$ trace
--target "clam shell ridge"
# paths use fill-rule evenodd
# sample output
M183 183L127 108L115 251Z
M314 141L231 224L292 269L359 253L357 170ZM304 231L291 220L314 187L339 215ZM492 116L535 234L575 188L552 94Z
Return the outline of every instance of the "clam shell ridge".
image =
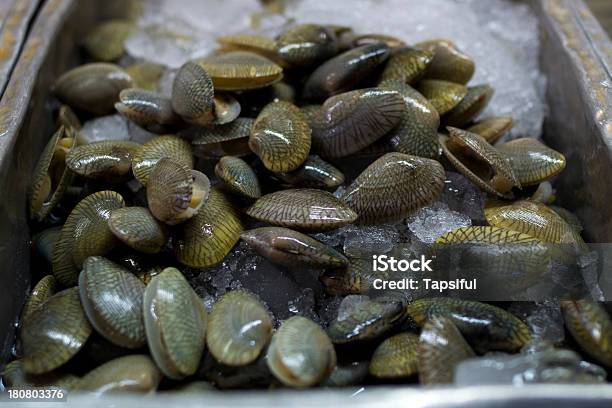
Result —
M445 177L444 169L438 162L433 160L400 153L388 153L377 160L364 170L347 189L341 199L359 215L358 222L363 223L373 223L397 221L402 219L417 209L433 202L441 193L444 185Z
M261 188L257 176L251 167L243 160L239 158L230 156L223 156L215 167L215 173L225 184L230 190L246 197L256 199L261 196Z
M163 135L154 138L140 146L134 153L132 157L132 170L136 179L143 185L146 186L150 173L160 159L167 157L192 169L194 165L193 150L190 144L185 140L176 136L170 135Z

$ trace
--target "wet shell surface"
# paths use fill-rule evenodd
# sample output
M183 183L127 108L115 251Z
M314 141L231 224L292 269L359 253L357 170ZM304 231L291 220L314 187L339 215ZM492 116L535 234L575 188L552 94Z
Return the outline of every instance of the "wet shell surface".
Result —
M318 278L325 288L326 292L331 295L339 295L343 296L351 294L362 294L367 295L375 293L374 282L377 279L390 280L391 274L387 271L372 271L372 259L349 258L349 263L345 270L342 269L328 270Z
M338 47L336 36L332 30L325 26L313 24L302 24L288 29L278 36L276 43L276 52L279 58L288 66L295 67L310 65L329 58L336 54Z
M146 355L130 355L122 357L116 358L97 367L83 376L78 385L77 389L81 391L93 392L99 394L122 392L133 392L148 393L154 391L157 387L162 378L162 374L150 357Z
M329 163L320 158L318 155L309 155L304 164L292 172L286 173L276 173L275 176L292 186L317 188L326 189L333 189L344 183L345 177L341 171Z
M272 336L272 320L267 309L256 296L242 290L234 290L224 295L215 303L209 316L207 330L207 343L208 351L221 363L232 366L241 366L249 364L256 360Z
M266 168L274 172L287 172L295 170L304 163L310 151L311 143L311 131L301 110L291 103L284 101L269 103L259 114L252 127L249 139L249 145L251 149L261 160Z
M572 244L582 242L579 232L554 211L544 204L532 201L522 200L507 205L489 206L485 208L485 216L489 225L504 228L510 229L534 236L545 242L560 244L568 243Z
M378 88L369 88L343 93L327 99L318 112L311 117L313 150L326 158L343 157L354 153L375 142L400 123L404 108L404 101L397 91Z
M336 365L336 354L332 343L326 333L319 325L307 318L300 316L294 316L283 322L281 326L273 337L267 353L267 363L270 370L277 379L287 386L298 387L309 387L317 384L326 378Z
M330 193L325 191L312 189L291 189L274 192L263 196L247 209L246 214L258 220L269 223L274 225L311 231L323 231L337 228L355 221L358 215L345 204Z
M391 55L381 75L380 81L391 80L396 80L406 84L410 84L418 80L425 74L426 70L434 55L431 51L421 50L408 47L404 47L392 51Z
M236 51L218 55L214 55L198 61L198 62L208 73L212 79L215 90L230 91L254 89L267 86L282 79L283 74L281 67L268 59L264 57L251 52L241 51Z
M194 133L192 135L192 144L196 146L202 146L213 145L248 138L255 119L240 117L229 123L221 125L217 125L208 127L196 128Z
M388 46L383 43L375 43L354 48L336 56L328 60L319 66L310 76L307 80L304 86L303 95L305 99L322 100L334 95L353 89L356 84L370 74L389 57L390 50Z
M451 319L443 316L435 316L426 322L420 335L419 344L417 349L418 361L419 379L420 383L425 385L438 384L452 384L454 379L454 372L457 365L462 361L476 356Z
M170 225L174 225L187 220L197 214L208 198L210 189L210 182L205 175L169 158L165 157L158 160L150 174L147 184L147 201L151 212L155 218Z
M457 170L486 192L509 199L512 187L521 187L521 183L510 164L504 155L479 135L455 128L449 127L450 138L442 137L440 139L444 154Z
M565 168L566 162L564 155L546 146L536 139L530 138L520 138L497 146L497 148L501 155L507 159L521 184L526 186L535 185L550 179L559 173Z
M23 357L22 361L26 372L32 374L40 374L47 373L63 365L75 355L84 345L91 333L92 329L83 310L79 298L78 289L74 287L62 291L52 296L31 314L24 322L20 335L23 352Z
M588 300L576 300L568 301L561 301L561 305L564 317L566 327L576 341L584 351L608 368L612 368L612 319L602 304Z
M59 369L45 374L34 375L25 373L23 361L20 359L16 359L5 365L2 375L2 379L4 387L19 388L32 388L34 387L48 389L56 389L60 388L69 391L75 388L80 379L75 375L61 372Z
M135 275L122 267L102 257L88 257L83 264L83 269L79 276L79 292L82 305L89 320L98 333L114 344L127 348L139 348L146 344L143 316L142 303L145 286Z
M461 84L467 84L473 75L475 70L475 64L473 60L462 52L452 41L444 39L437 39L418 43L416 47L424 50L428 50L434 52L434 56L429 66L425 76L426 78L450 81Z
M467 93L458 105L445 115L444 121L447 126L461 127L467 124L473 119L477 117L486 107L494 92L493 88L487 84L467 87Z
M263 227L245 231L241 234L241 238L245 241L259 253L273 262L289 267L293 267L297 263L312 265L320 267L342 267L348 265L348 259L343 255L334 249L305 234L287 228L277 227Z
M422 80L417 85L417 90L428 99L440 115L444 115L457 107L467 94L467 88L462 85L446 81L436 80Z
M115 236L125 244L138 251L146 253L156 253L160 252L168 240L168 232L165 226L154 218L148 209L143 207L125 207L112 211L108 222L111 230Z
M193 153L191 145L185 140L179 137L171 135L162 135L154 138L138 147L132 156L132 170L136 179L144 186L146 186L150 173L161 158L167 157L192 169L194 165Z
M189 285L179 270L172 268L167 268L158 275L152 278L145 291L143 304L144 314L144 320L148 345L155 363L166 376L173 379L179 379L195 374L205 347L207 318L207 313L202 301Z
M513 125L513 119L509 116L502 116L498 117L493 117L482 120L467 128L467 132L475 133L483 137L488 142L492 144L494 143L510 129Z
M372 356L369 366L369 370L370 374L378 378L403 378L411 376L418 372L418 356L419 336L415 334L406 332L395 335L386 339L377 347Z
M118 242L108 226L108 219L112 211L124 206L124 201L121 195L112 191L105 190L89 195L77 204L68 217L62 229L54 250L52 260L53 274L61 284L67 287L76 285L79 271L85 259L90 256L104 255L114 247Z
M229 93L223 94L216 94L213 100L213 124L224 124L229 123L237 119L241 112L241 106L237 99Z
M132 156L140 145L136 143L128 141L100 141L92 143L78 146L70 150L66 158L66 163L69 169L75 173L88 178L108 181L113 182L125 179L131 173L131 162Z
M31 294L25 304L21 314L22 321L26 320L36 309L58 291L59 286L57 281L53 275L47 275L42 278L39 281L32 290Z
M251 167L243 160L237 157L227 156L223 156L219 161L215 167L215 173L218 178L222 180L229 190L239 195L254 199L261 197L261 188L257 176Z
M429 159L398 153L388 153L374 162L361 173L347 189L341 199L359 215L358 222L363 223L391 222L401 220L415 210L431 203L441 194L444 185L445 175L443 167L436 161Z
M175 112L188 122L198 125L205 125L211 123L213 119L213 103L214 92L213 83L207 71L200 65L191 61L187 61L178 71L174 80L172 90L172 106Z
M440 118L438 113L432 104L422 95L409 85L398 81L385 81L378 85L382 88L396 91L400 94L404 101L405 105L399 125L392 129L384 138L387 139L395 151L406 154L410 154L428 158L438 158L441 153L441 148L438 141L438 129L440 122Z
M133 80L123 69L116 65L107 63L92 63L82 65L67 72L58 78L53 89L59 99L72 107L98 115L109 113L114 110L114 104L118 101L121 90L135 86Z
M211 189L209 198L206 203L196 216L183 225L181 235L176 239L175 250L178 261L192 267L207 267L212 266L223 260L239 239L241 232L244 228L239 212L226 195L217 189Z
M133 122L146 129L153 131L164 131L164 125L170 125L179 123L180 119L173 110L171 100L165 96L153 91L135 88L129 88L121 91L119 95L120 102L115 104L116 110Z

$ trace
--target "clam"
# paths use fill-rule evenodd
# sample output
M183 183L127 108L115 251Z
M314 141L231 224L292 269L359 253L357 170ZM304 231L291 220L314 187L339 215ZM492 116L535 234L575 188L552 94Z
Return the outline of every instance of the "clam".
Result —
M372 262L370 259L350 258L346 270L341 269L329 270L319 277L320 280L328 294L332 295L367 294L374 293L374 280L378 279L389 280L391 274L387 271L372 271Z
M288 29L278 36L276 43L276 52L279 58L287 65L293 67L298 67L310 65L329 58L333 56L337 53L338 47L336 36L332 30L324 26L313 24L301 24Z
M60 225L45 229L38 233L33 236L32 241L32 245L37 255L41 256L48 264L51 264L53 251L60 234L62 226Z
M317 188L324 189L333 189L344 183L345 179L344 174L338 169L318 156L313 154L308 156L305 162L297 169L291 172L285 173L276 173L275 176L292 186Z
M53 275L47 275L42 278L39 281L32 290L28 299L25 304L21 313L21 320L24 321L33 313L47 300L57 292L59 287L57 281Z
M66 158L66 164L71 171L82 176L93 179L105 180L111 182L125 180L131 173L131 157L140 145L130 141L100 141L76 147L70 150Z
M74 287L59 292L49 298L26 319L20 332L20 338L23 351L23 356L22 360L25 371L30 374L40 374L47 373L61 366L70 360L83 346L91 333L92 329L82 308L79 298L78 289Z
M207 146L244 139L249 137L254 121L255 119L240 117L227 124L198 128L194 128L186 135L192 138L193 145L198 146Z
M66 165L65 158L67 153L71 151L76 145L76 138L71 136L66 130L65 126L61 126L51 138L45 147L38 161L33 173L33 178L28 192L30 217L38 221L42 221L59 202L63 196L72 179L72 173Z
M318 266L319 267L340 267L345 266L349 263L346 257L332 248L305 234L285 228L279 227L262 227L242 232L240 237L244 240L260 254L275 263L289 267L294 267L296 263Z
M134 81L134 87L150 91L157 91L160 80L165 70L165 66L149 62L140 62L129 65L124 69Z
M162 135L154 138L138 147L132 156L132 170L135 177L142 185L146 186L151 172L159 160L164 157L169 158L178 163L180 163L191 169L193 168L194 164L193 154L191 145L185 139L171 135Z
M536 139L530 138L519 138L503 144L496 146L500 154L507 159L519 182L525 186L535 185L550 179L559 173L565 168L566 160L564 155L546 146Z
M211 123L214 118L214 93L213 82L208 73L202 66L192 61L189 61L180 67L174 79L172 90L172 107L176 113L180 115L187 122L198 125L205 125Z
M584 351L608 368L612 368L612 319L602 304L589 300L563 300L561 304L565 322L565 325L572 336Z
M170 158L165 157L158 160L151 172L147 181L147 198L149 209L155 218L170 225L178 224L196 215L208 198L210 189L210 180L202 173L191 169L185 165Z
M496 227L507 228L534 236L545 242L560 244L568 243L571 244L583 242L578 232L560 216L546 205L541 203L524 200L505 205L501 205L489 206L485 208L485 216L489 225Z
M28 389L35 388L73 390L80 380L80 378L72 374L65 373L58 370L44 374L36 375L29 374L25 372L23 361L20 359L16 359L5 365L2 374L3 386L18 389Z
M120 91L134 86L132 78L123 69L116 65L107 63L92 63L79 66L65 73L57 79L53 89L59 99L70 106L98 115L109 113L114 110L114 105L118 100Z
M457 170L486 192L505 198L511 197L511 189L522 185L513 168L503 153L491 145L479 135L455 128L449 127L450 138L441 137L441 143L445 156Z
M218 189L211 189L209 198L197 215L183 225L181 235L175 240L175 250L178 261L186 265L199 268L212 266L224 259L239 239L240 233L244 228L240 215L232 202Z
M78 384L77 390L102 394L120 392L134 392L147 393L155 391L163 375L149 356L136 354L117 358L103 364L90 371L82 377Z
M415 46L421 49L430 51L434 53L434 57L429 66L425 76L426 78L449 81L461 84L466 84L473 76L475 69L474 61L460 50L456 46L452 41L443 39L437 39L419 43Z
M221 93L214 96L213 101L213 124L225 124L233 121L241 114L241 105L235 97L228 93L222 94Z
M62 104L58 112L57 123L58 128L63 126L67 129L73 129L77 131L81 129L82 125L81 122L73 110L67 104Z
M180 272L174 268L166 268L158 275L152 278L144 293L143 307L144 311L144 321L147 340L151 354L156 364L167 377L174 379L181 379L196 372L205 347L206 335L207 313L203 303Z
M247 215L264 222L279 226L311 231L323 231L337 228L355 221L358 215L346 205L330 193L325 191L312 189L288 189L264 195L246 210Z
M211 78L214 85L215 90L228 91L246 90L251 89L262 88L280 80L283 75L282 68L278 65L264 57L247 51L235 51L212 56L199 60L198 63L207 71Z
M86 197L77 204L68 217L62 229L53 253L52 262L54 276L63 285L68 287L76 285L79 271L85 259L90 256L104 255L112 249L118 241L108 227L108 219L112 210L124 207L124 200L118 193L106 190L97 192Z
M269 103L259 114L252 127L249 142L250 149L259 157L266 168L274 172L286 172L296 170L307 159L311 145L311 131L302 112L293 104L283 101Z
M334 95L353 89L357 83L372 73L389 57L390 51L389 47L383 43L375 43L354 48L338 55L328 60L315 69L309 77L304 85L303 96L306 99L317 100L322 100Z
M365 169L353 182L347 189L341 199L345 203L359 215L357 222L364 223L374 223L398 221L404 218L416 209L431 203L441 194L444 185L445 175L444 169L438 162L433 160L400 153L388 153L377 160Z
M249 34L231 34L217 37L217 41L222 47L221 52L247 51L258 54L271 60L276 63L281 64L277 51L278 42L274 39L265 36Z
M387 90L379 88L367 88L339 94L327 99L320 109L318 113L309 113L312 130L312 140L313 150L324 157L332 158L343 157L354 153L375 142L400 123L405 105L400 94L393 90Z
M433 52L425 50L421 50L409 47L402 47L392 51L389 59L381 75L380 81L391 80L396 80L406 84L410 84L420 79L425 73L429 64L434 56Z
M467 94L468 90L464 85L446 81L427 79L419 82L416 89L426 98L427 98L441 116L451 111L456 107L457 107Z
M516 352L526 345L531 337L530 331L526 324L512 314L498 307L480 302L455 298L424 298L411 302L406 308L406 314L421 327L427 324L427 319L435 315L449 318L471 344L479 351L500 350L511 352Z
M452 384L455 369L460 362L476 356L451 319L443 316L434 316L425 323L420 335L417 351L419 378L420 383L424 385L439 384Z
M418 372L418 360L419 336L408 332L404 332L390 337L385 340L377 347L372 356L369 366L369 373L373 376L379 378L403 378L411 376Z
M340 306L337 317L329 324L328 333L330 337L335 344L341 344L375 339L385 334L402 321L404 314L404 301L398 297L386 295L371 299L367 296L356 296L352 295L345 298Z
M359 361L353 361L345 364L338 362L329 376L321 385L323 386L336 387L345 387L359 384L368 376L368 361L361 360Z
M557 206L551 206L549 207L559 215L579 233L584 229L581 221L575 214L568 210L564 208Z
M353 48L365 45L369 45L377 43L385 43L391 50L407 46L402 40L396 37L390 35L380 34L371 33L371 34L354 35L350 35L350 41L349 48Z
M405 105L399 125L394 128L385 135L385 139L389 141L395 151L406 154L410 154L427 158L437 159L441 153L441 149L438 140L438 129L440 122L440 118L438 113L431 103L421 94L409 85L398 81L389 80L381 82L379 87L383 89L397 91L403 99Z
M482 120L467 128L467 131L481 136L488 142L492 144L494 143L510 129L513 125L513 119L509 116L501 116L499 117L493 117Z
M177 114L173 111L172 104L170 99L154 91L135 88L129 88L121 91L119 95L120 102L115 104L116 110L133 122L142 127L151 131L163 132L168 125L174 125L179 123L180 119Z
M445 115L444 120L446 125L457 127L462 127L478 116L486 107L494 92L493 88L487 84L472 86L467 88L467 93L458 105Z
M95 330L112 343L127 348L139 348L146 344L142 304L145 285L132 273L120 266L102 257L93 256L86 259L83 265L83 269L79 276L79 291L84 311Z
M318 384L330 374L336 364L336 355L334 347L326 333L318 324L302 316L295 316L284 321L273 337L267 353L267 363L270 370L277 379L287 386L296 387L308 387Z
M251 167L243 160L237 157L227 156L223 156L219 161L215 167L215 173L219 179L223 181L225 186L231 191L247 198L256 199L261 197L261 188L257 176Z
M84 42L84 47L87 52L94 60L106 62L118 60L125 52L124 43L135 27L135 25L131 20L113 19L104 22L95 26L87 35Z
M256 296L242 290L234 290L222 296L214 305L208 319L206 343L209 351L220 363L232 366L243 366L254 362L258 357L272 336L272 320L267 309Z

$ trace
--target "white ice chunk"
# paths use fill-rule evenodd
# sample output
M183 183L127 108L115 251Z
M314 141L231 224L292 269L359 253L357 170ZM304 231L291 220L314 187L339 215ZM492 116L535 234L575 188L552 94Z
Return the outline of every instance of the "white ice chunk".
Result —
M468 216L452 210L444 203L440 202L436 202L430 206L426 207L420 209L406 220L407 226L418 239L425 243L433 243L439 237L446 233L461 227L471 226L471 220Z
M119 114L109 115L95 118L84 123L80 131L79 139L79 143L83 144L106 140L130 140L130 134L127 121L124 117Z

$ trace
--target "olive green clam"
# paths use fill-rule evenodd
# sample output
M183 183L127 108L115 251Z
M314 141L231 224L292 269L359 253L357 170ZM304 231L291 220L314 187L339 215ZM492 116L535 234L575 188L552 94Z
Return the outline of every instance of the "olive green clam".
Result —
M166 68L162 65L144 61L146 62L138 62L125 67L125 71L130 75L134 82L134 86L137 88L153 91L158 91L160 80Z
M26 373L22 359L16 359L5 365L2 374L2 381L5 386L16 389L28 389L35 388L73 390L81 379L75 375L63 372L61 370L55 370L48 373L36 375Z
M93 256L86 259L79 277L79 290L81 303L91 325L105 338L112 343L125 348L139 348L146 344L142 305L145 286L134 274L115 263L99 256Z
M138 148L139 144L129 141L99 141L75 147L69 151L66 160L66 164L71 171L84 177L112 182L124 180L130 176L131 172L131 164L132 156Z
M324 380L331 372L336 364L336 354L332 343L323 329L310 319L300 316L295 316L284 321L273 337L267 353L267 364L270 370L277 379L287 386L303 388L313 386Z
M462 127L478 116L486 107L494 92L493 88L487 84L483 84L484 85L471 86L467 88L467 93L458 105L445 115L444 120L445 124L449 126Z
M290 28L279 35L276 40L276 52L278 56L287 66L296 67L311 65L315 63L332 57L337 53L338 45L336 36L332 30L325 26L313 24L301 24Z
M236 207L223 192L213 188L207 201L200 211L191 219L184 224L180 233L175 242L175 253L178 261L188 266L200 268L212 266L223 260L240 238L240 233L244 228L242 219Z
M427 79L419 82L416 88L420 93L428 99L440 115L443 115L451 111L458 106L465 97L468 91L466 87L463 85L446 81Z
M68 287L76 285L79 271L85 259L90 256L104 255L112 249L119 242L108 227L108 219L112 210L124 207L124 201L121 195L112 191L105 190L91 194L79 202L69 215L64 224L54 250L52 260L53 274L61 285Z
M261 227L255 229L244 231L240 237L259 253L273 262L289 267L293 267L297 263L311 265L321 267L327 267L336 268L345 266L349 263L346 257L334 249L305 234L287 228L277 227Z
M612 367L612 320L610 316L603 305L597 302L589 300L563 300L561 303L565 324L572 336L584 351L608 368Z
M398 153L387 153L369 166L359 175L347 189L341 199L360 216L356 222L372 224L382 222L399 221L417 209L431 203L441 194L445 179L445 172L440 163L434 160Z
M73 287L57 293L49 298L24 321L20 334L20 338L23 351L22 363L27 374L40 374L47 373L61 366L70 360L84 345L91 333L92 328L87 319L80 302L77 288Z
M180 271L175 268L166 268L160 274L153 277L145 289L143 302L144 320L147 342L152 356L156 364L164 375L172 379L180 379L192 375L196 372L205 347L206 337L207 313L202 301L193 290Z
M164 157L157 161L147 180L147 200L150 212L158 220L170 225L175 225L191 218L198 213L208 198L210 189L210 180L202 173L191 169L181 163L177 162L170 158Z
M102 115L114 111L114 104L118 101L121 90L135 86L133 80L123 69L116 65L107 63L90 63L75 68L61 75L55 83L53 89L59 99L72 107L89 112L96 115Z
M494 143L510 129L513 125L513 119L509 116L500 116L498 117L492 117L484 119L474 124L466 129L468 132L475 133L483 137L488 142L492 144Z
M326 158L335 158L347 156L357 152L370 145L382 137L400 123L405 105L401 96L397 91L378 88L366 88L339 94L328 98L320 108L318 112L309 113L312 130L312 139L313 151Z
M282 79L283 75L283 71L281 67L272 61L260 55L246 51L235 51L217 55L213 55L197 61L209 75L214 85L215 90L226 91L231 91L255 89L267 86Z
M267 58L282 66L284 64L277 52L278 42L274 39L260 35L238 33L236 34L225 35L217 37L217 42L222 46L221 53L225 52L244 51L255 53Z
M379 378L403 378L415 375L418 371L418 358L419 336L415 334L407 332L403 332L386 339L377 347L372 356L369 366L369 373L373 376Z
M130 120L143 128L153 131L163 131L166 126L178 124L180 119L174 111L172 107L171 99L153 91L135 88L128 88L121 91L119 95L119 101L115 105L116 110Z
M125 48L124 43L135 27L135 25L131 20L117 19L112 19L96 25L87 35L84 42L84 47L87 52L94 60L107 62L119 59L125 52Z
M287 189L264 195L246 210L246 214L260 221L269 223L273 225L310 231L323 231L337 228L353 222L357 219L357 214L344 203L327 191L313 189Z
M563 154L552 149L542 143L536 139L530 138L519 138L503 144L496 146L501 155L506 158L520 183L525 186L535 185L550 179L562 171L565 167L566 163L566 159Z
M97 367L90 371L82 377L78 384L77 390L101 394L121 392L130 392L149 393L155 391L162 378L162 374L150 357L146 355L138 354L116 358Z
M143 207L124 207L112 211L108 221L110 229L117 238L130 247L138 251L148 253L155 253L160 252L165 245L168 239L168 232L165 226L154 218L148 209Z
M81 122L75 112L66 104L62 104L58 112L57 123L58 127L64 126L65 128L69 129L71 128L77 131L81 129L82 125Z
M472 77L475 71L475 65L473 60L462 52L452 41L444 39L436 39L415 44L417 48L430 51L434 53L434 57L430 63L425 75L426 78L450 81L461 84L467 84Z
M368 295L375 292L374 283L376 279L390 280L391 274L387 271L372 271L372 261L369 259L353 258L349 258L348 266L344 269L339 269L327 270L319 278L327 293L331 295L338 295L361 294Z
M39 281L32 290L27 300L21 313L21 318L22 322L26 320L42 304L57 292L59 288L58 282L53 275L47 275L42 278Z
M172 135L163 135L154 138L138 147L132 156L132 170L135 177L142 185L146 186L150 174L153 169L159 160L165 157L182 164L190 169L194 168L193 150L189 142L182 138Z
M252 151L259 157L266 168L274 172L287 172L295 170L307 159L311 146L311 131L301 110L291 103L284 101L277 101L269 104L262 110L253 124L249 140L249 145Z
M311 154L299 168L291 172L285 173L277 173L274 175L284 182L292 186L299 187L307 187L325 189L333 189L344 183L345 177L341 171L331 164L322 159L317 155Z
M213 83L207 71L200 65L193 61L189 61L180 67L173 82L171 103L173 110L186 121L193 124L200 125L205 125L211 123L214 117L214 92Z
M227 156L223 156L219 161L215 167L215 173L219 179L223 181L225 186L231 191L245 197L254 199L261 197L261 188L257 176L251 167L243 160L237 157Z
M214 305L208 319L206 343L209 351L220 363L232 366L243 366L251 363L257 359L262 351L267 345L272 335L272 320L270 314L266 308L256 296L243 290L234 290L223 295Z
M381 75L380 81L391 80L396 80L408 84L414 83L422 77L425 73L429 64L434 56L433 52L425 50L421 50L409 47L404 47L392 50L391 55Z

